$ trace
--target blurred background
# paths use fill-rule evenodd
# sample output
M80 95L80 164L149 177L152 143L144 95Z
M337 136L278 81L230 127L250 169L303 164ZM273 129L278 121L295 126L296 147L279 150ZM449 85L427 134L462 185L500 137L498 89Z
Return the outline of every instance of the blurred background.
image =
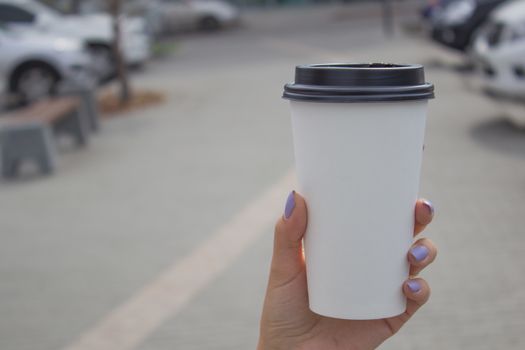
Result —
M0 344L1 350L252 349L256 346L260 313L268 272L274 222L281 213L287 195L294 187L292 142L287 102L280 99L284 83L292 81L296 64L340 61L418 63L425 65L427 80L436 85L436 99L431 101L420 195L434 201L437 217L426 233L441 249L437 260L423 275L434 289L431 300L397 336L383 344L382 349L525 349L525 239L522 221L525 204L525 0L486 0L322 1L296 0L128 0L0 0L0 146L2 159L0 189Z

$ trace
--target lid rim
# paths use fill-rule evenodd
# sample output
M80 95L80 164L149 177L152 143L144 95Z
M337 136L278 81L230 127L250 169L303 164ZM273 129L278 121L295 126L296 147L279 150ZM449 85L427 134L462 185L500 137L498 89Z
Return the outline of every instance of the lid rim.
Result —
M358 64L344 63L333 63L329 64L313 64L296 66L295 82L284 86L283 98L292 100L328 102L373 102L429 99L434 98L434 85L425 81L423 66L418 64L362 63Z
M332 102L341 103L364 102L385 102L408 101L427 100L435 98L433 91L432 93L411 94L377 95L333 95L329 96L309 95L302 94L284 93L282 97L287 100L306 102Z

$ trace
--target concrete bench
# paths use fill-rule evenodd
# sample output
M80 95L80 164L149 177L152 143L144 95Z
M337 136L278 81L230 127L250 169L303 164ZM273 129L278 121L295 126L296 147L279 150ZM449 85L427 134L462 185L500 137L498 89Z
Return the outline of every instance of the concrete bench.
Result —
M60 96L76 96L80 98L86 113L85 114L87 118L90 130L96 132L100 130L99 112L98 107L96 90L97 86L92 83L86 83L81 85L63 85L59 88L59 92L58 92Z
M2 175L7 178L11 178L17 175L21 161L28 159L35 161L39 166L41 171L46 174L54 171L56 163L56 152L52 132L70 134L79 146L87 145L90 125L79 97L70 96L41 101L30 106L10 113L0 118L0 138L2 165Z

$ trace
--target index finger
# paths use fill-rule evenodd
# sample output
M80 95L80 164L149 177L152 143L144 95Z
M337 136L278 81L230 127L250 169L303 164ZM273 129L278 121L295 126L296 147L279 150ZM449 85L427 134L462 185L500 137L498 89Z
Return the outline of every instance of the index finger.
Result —
M414 234L415 236L422 232L426 227L432 221L434 214L434 208L433 204L429 201L425 199L421 199L417 201L415 209L415 221Z

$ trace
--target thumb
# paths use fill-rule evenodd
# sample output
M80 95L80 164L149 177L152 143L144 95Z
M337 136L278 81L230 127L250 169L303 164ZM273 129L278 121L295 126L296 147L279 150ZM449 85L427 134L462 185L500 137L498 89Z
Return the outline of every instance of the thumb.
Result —
M302 248L302 241L307 225L307 209L305 200L293 190L287 198L284 214L278 221L275 227L274 246L270 278L270 283L274 286L283 285L295 278L298 274L304 270L304 260Z

